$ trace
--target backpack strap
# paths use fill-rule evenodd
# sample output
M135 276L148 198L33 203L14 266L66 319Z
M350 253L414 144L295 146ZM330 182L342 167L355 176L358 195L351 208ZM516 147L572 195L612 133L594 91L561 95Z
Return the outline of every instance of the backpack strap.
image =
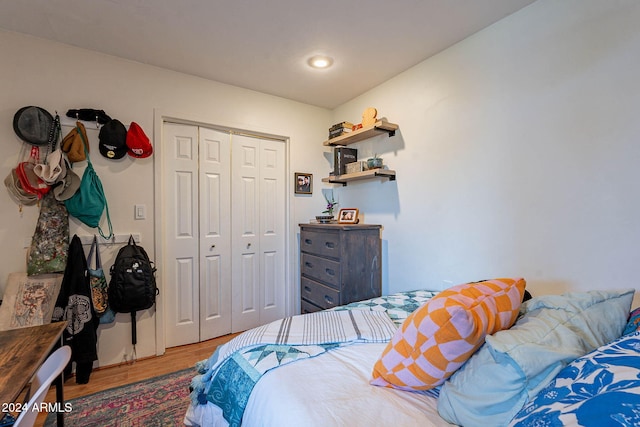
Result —
M133 350L132 355L132 360L136 360L137 358L136 350L137 338L136 316L136 311L131 311L132 339Z
M137 343L137 339L136 320L136 311L131 311L132 332L132 344L135 346Z
M96 260L95 263L96 268L94 269L97 270L102 267L101 266L100 253L98 247L97 237L94 233L94 238L88 254L87 257L87 263L89 268L91 268L93 259L93 254L95 249Z
M105 235L105 234L100 225L98 225L98 230L101 236L106 240L112 239L114 235L113 232L113 228L110 217L109 210L106 198L103 193L102 195L105 201L105 205L106 215L108 226L108 235Z
M96 270L101 269L102 267L102 265L100 255L100 251L98 245L97 238L94 234L94 242L96 253L96 260L95 264L96 266Z

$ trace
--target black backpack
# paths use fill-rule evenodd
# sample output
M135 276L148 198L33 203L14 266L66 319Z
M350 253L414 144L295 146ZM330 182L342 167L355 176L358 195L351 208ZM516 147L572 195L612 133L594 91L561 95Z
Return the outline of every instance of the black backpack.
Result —
M136 328L136 311L145 310L152 307L159 291L156 285L155 274L156 270L143 247L137 246L131 234L128 244L120 249L110 270L111 277L108 290L108 304L113 311L123 313L131 313L132 323L132 342L135 347L137 341Z

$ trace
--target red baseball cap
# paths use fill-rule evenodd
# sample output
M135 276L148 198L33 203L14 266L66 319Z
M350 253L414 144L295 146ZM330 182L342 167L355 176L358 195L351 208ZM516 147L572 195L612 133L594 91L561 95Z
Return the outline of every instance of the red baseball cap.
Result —
M146 135L140 126L136 122L131 122L130 126L127 132L126 140L126 144L128 148L127 153L131 156L137 158L145 158L150 156L153 152L153 148L148 137Z

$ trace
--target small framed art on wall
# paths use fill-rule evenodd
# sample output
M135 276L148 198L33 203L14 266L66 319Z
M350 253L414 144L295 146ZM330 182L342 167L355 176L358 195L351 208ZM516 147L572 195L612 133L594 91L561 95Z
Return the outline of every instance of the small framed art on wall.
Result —
M295 194L312 194L313 184L313 175L308 173L301 173L295 172Z

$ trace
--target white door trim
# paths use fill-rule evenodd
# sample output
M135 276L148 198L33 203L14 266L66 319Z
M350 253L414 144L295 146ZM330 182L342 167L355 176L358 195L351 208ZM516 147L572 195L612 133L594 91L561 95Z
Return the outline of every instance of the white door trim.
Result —
M153 141L154 151L153 157L154 177L154 225L155 259L162 260L164 256L163 248L162 229L163 214L162 210L163 194L162 147L164 122L171 122L206 127L214 129L248 134L256 136L281 140L285 145L285 164L286 175L285 184L286 188L285 203L285 240L286 244L285 251L287 267L285 271L285 298L286 316L290 316L297 312L299 305L299 296L298 281L294 279L296 275L296 267L298 263L297 238L297 224L292 224L293 212L293 194L292 174L290 156L291 151L290 138L267 130L255 131L241 127L213 124L203 119L198 120L190 114L154 109ZM156 280L160 293L157 298L155 310L156 334L156 355L162 355L166 352L165 331L165 321L163 289L163 276L162 265L157 266Z

